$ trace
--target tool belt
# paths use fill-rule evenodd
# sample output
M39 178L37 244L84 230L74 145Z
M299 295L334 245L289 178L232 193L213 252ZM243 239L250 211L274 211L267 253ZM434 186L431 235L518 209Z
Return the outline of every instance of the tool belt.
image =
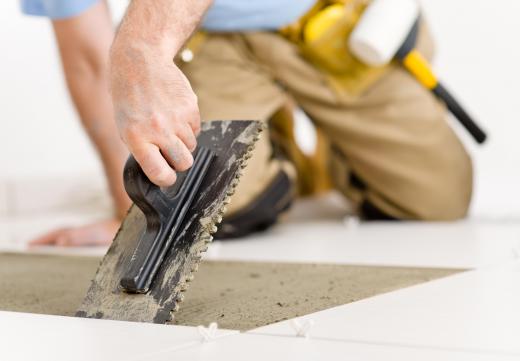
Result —
M295 22L279 30L279 34L299 47L301 54L312 64L325 75L331 85L339 94L354 95L360 94L381 77L389 66L377 67L368 66L357 60L351 53L347 45L348 38L371 0L318 0L312 8ZM176 60L189 63L205 40L206 32L198 31L192 37Z
M385 72L388 66L374 67L366 65L355 58L350 51L347 44L349 37L367 6L370 4L370 0L318 0L310 10L296 22L279 30L281 35L298 46L302 55L325 75L334 89L339 93L357 96L378 80Z

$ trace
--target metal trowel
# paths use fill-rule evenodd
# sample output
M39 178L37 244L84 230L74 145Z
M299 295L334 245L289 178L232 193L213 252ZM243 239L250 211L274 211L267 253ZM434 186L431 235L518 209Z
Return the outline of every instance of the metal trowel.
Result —
M125 188L134 203L101 263L85 298L75 316L82 317L144 322L167 323L173 321L173 313L177 310L185 292L212 237L238 182L243 170L263 127L259 121L209 121L203 123L192 168L178 177L176 184L166 189L161 189L150 182L131 155L124 170Z

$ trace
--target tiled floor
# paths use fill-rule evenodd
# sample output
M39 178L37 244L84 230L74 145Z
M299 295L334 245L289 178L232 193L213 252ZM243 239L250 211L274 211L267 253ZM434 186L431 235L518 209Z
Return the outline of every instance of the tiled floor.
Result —
M48 214L37 214L28 217L20 216L16 216L0 217L0 231L3 227L2 239L0 241L0 250L27 250L26 245L28 241L44 233L52 230L58 228L84 224L95 220L100 219L100 215L94 212L63 212L52 212ZM36 251L39 252L71 252L76 253L79 251L72 249L60 250L53 247L44 247ZM105 248L87 248L82 252L97 254L104 254Z
M26 244L33 238L51 230L58 228L85 224L92 221L107 218L112 213L110 201L103 179L87 175L83 177L59 179L35 180L24 180L0 181L0 250L9 250L22 251L27 249ZM41 248L38 252L59 252L93 254L103 254L105 249L94 249L90 248L82 250L62 250Z
M7 216L8 208L8 198L7 193L8 195L7 184L4 182L0 182L0 217L5 217Z
M386 222L360 223L354 218L344 216L349 210L334 193L314 200L304 200L296 204L285 222L281 223L268 233L253 235L245 239L212 243L205 259L295 262L322 262L352 264L455 268L473 268L493 265L511 261L520 253L520 218L507 220L479 218L450 223Z
M515 355L520 358L520 310L520 262L515 265L471 271L363 300L302 317L299 323L314 322L310 332L313 338L333 340L452 350L466 352ZM282 335L289 336L295 333L291 320L249 331L256 334Z
M169 326L149 324L87 319L70 317L52 316L7 312L0 312L0 359L8 361L47 360L59 361L63 360L108 361L121 360L132 361L159 352L170 352L200 343L203 339L197 328L180 326ZM217 330L216 334L217 338L236 333L237 331Z
M269 233L238 241L215 242L209 250L206 258L260 261L321 262L353 264L470 268L474 270L305 316L299 321L313 320L308 339L297 337L292 321L281 322L245 333L222 337L207 343L203 342L196 328L151 325L0 312L0 359L17 360L37 359L42 360L96 359L157 360L302 359L417 360L520 360L520 313L517 309L520 301L520 222L512 218L474 219L453 223L426 224L412 223L359 223L352 219L343 219L349 208L336 197L329 196L315 200L299 202L286 220ZM36 217L0 217L0 231L3 235L0 250L24 250L26 240L35 232L65 222L79 223L96 214L85 212L73 215L58 212ZM104 248L65 250L46 248L37 251L60 253L103 254ZM27 347L28 336L31 341L31 347ZM139 344L141 349L134 351Z
M496 221L476 221L470 220L454 223L372 223L349 226L339 220L320 221L282 224L278 226L269 234L257 235L245 240L214 243L210 249L207 258L212 259L294 262L323 262L357 264L457 268L475 268L508 262L514 258L516 250L520 250L520 223L506 224Z
M254 361L277 360L299 360L304 361L309 360L359 360L382 361L394 360L411 361L453 361L495 361L518 360L514 355L495 353L491 354L466 352L462 351L393 345L383 345L371 343L361 343L298 338L294 337L277 337L265 335L240 334L222 338L216 342L202 343L181 349L160 353L142 358L138 361L160 361L181 360L185 361L200 360L249 360Z

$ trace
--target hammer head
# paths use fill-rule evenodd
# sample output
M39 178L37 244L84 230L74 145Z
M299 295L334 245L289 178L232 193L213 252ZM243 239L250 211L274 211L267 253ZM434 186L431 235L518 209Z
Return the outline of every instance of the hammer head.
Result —
M419 6L416 0L374 0L367 8L349 38L348 45L352 53L361 61L370 66L383 66L392 60L403 45L413 28L419 18L420 12Z

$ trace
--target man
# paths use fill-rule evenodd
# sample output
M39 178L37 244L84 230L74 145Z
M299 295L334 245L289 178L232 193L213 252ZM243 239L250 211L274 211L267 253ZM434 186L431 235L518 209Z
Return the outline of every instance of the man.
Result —
M338 92L324 72L305 56L298 45L276 31L299 20L313 9L315 0L301 1L202 0L195 2L176 0L132 0L112 45L110 56L110 84L116 120L122 138L151 181L161 186L172 185L176 179L176 171L184 171L191 166L202 114L202 119L258 119L266 121L291 98L305 111L331 142L329 169L335 187L351 200L365 219L451 220L463 217L467 211L472 191L472 165L467 153L445 120L445 110L429 92L421 87L411 76L396 66L392 66L360 93ZM268 227L290 203L295 171L273 151L274 141L264 135L235 194L223 226L223 236L236 236ZM201 22L207 36L190 62L173 61ZM421 27L418 46L424 54L431 57L432 45L424 26Z

